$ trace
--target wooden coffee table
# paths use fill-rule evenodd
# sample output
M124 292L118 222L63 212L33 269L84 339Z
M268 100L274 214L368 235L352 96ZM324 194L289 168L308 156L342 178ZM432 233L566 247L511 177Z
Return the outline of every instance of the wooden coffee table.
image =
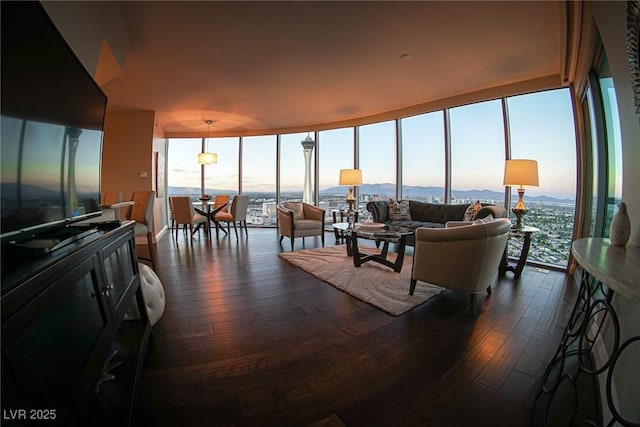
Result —
M354 267L359 267L364 263L370 261L379 263L391 268L396 272L400 272L402 268L404 258L407 236L411 235L415 232L409 228L387 225L380 227L371 227L363 226L359 223L350 226L348 223L337 223L333 225L334 230L339 231L346 237L346 243L347 255L353 257ZM377 241L378 242L383 241L383 247L381 253L370 254L361 252L358 243L358 238ZM389 244L392 242L397 244L396 251L397 255L395 263L387 259Z

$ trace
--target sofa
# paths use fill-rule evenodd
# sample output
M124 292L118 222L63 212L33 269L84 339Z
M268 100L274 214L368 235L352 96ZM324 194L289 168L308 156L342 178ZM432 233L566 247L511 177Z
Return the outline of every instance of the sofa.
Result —
M390 220L389 215L389 200L386 201L372 201L367 203L367 209L372 215L374 222L384 223L391 225L402 226L414 230L420 227L437 228L444 228L446 223L450 221L465 221L465 213L470 204L434 204L418 201L411 200L407 201L409 206L410 219L402 220ZM489 204L481 204L482 206L470 220L474 220L484 218L491 215L495 218L507 218L507 211L502 207ZM415 235L407 237L406 245L414 246L415 242Z

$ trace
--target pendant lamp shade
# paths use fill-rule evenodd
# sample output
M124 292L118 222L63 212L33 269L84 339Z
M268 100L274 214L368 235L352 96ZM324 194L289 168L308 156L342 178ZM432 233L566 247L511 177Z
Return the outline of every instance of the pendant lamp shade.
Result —
M209 152L204 150L205 146L205 140L203 137L203 151L200 153L198 153L197 162L202 165L217 164L217 153ZM206 120L207 128L207 137L209 137L209 128L212 123L212 120Z
M217 153L201 152L203 153L198 153L198 163L206 165L211 164L217 164L218 160L217 157Z

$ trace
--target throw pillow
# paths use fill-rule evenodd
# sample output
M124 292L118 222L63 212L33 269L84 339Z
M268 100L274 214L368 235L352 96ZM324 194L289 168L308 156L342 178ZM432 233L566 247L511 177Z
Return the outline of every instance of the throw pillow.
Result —
M482 206L478 199L474 204L470 204L465 211L464 216L464 221L473 221L475 217L475 216L482 207Z
M473 206L473 212L472 219L475 219L475 217L482 207L481 203L480 203L478 199Z
M463 221L471 221L473 220L474 212L473 213L474 206L473 204L469 204L464 213Z
M491 214L483 218L475 220L472 223L472 225L483 224L491 222L495 219L493 217Z
M389 199L389 219L392 221L411 221L410 209L408 200L398 202L393 199Z

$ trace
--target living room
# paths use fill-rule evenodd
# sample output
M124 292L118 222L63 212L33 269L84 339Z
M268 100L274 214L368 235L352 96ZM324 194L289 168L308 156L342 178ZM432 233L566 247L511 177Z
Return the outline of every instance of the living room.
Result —
M140 381L134 425L252 425L379 425L400 424L459 425L463 423L525 425L534 424L532 411L536 386L560 339L578 289L573 260L554 270L527 266L519 283L503 278L495 284L491 297L480 297L478 318L469 317L467 296L448 292L399 317L392 317L330 287L277 257L290 247L279 243L275 228L249 228L247 237L206 240L201 234L188 243L181 237L176 244L169 231L168 192L154 199L153 228L155 268L168 296L165 314L154 327ZM261 67L243 75L245 90L230 84L214 96L177 94L171 86L152 87L153 76L145 76L149 84L126 88L126 81L144 40L159 25L180 27L170 16L143 28L139 15L162 7L162 2L101 4L44 2L45 9L87 70L109 97L103 136L101 192L121 192L126 200L135 190L157 191L157 153L166 156L173 139L210 140L236 138L238 147L255 137L272 136L274 144L290 134L309 135L322 146L323 133L342 128L351 133L347 164L366 151L364 141L353 136L360 127L477 103L547 90L564 90L570 95L575 117L575 154L576 210L572 238L596 237L585 223L593 194L593 163L588 154L590 126L582 102L592 63L605 51L617 101L621 147L620 198L626 202L631 219L630 245L640 245L640 199L633 188L640 180L637 168L640 134L626 44L627 4L616 2L554 2L541 8L554 13L533 19L556 18L547 37L558 44L554 71L518 81L471 82L470 88L393 107L368 105L369 93L378 90L342 76L343 85L358 88L342 97L358 102L300 108L287 112L290 122L255 111L249 101L244 109L234 106L246 97L277 111L281 104L306 105L312 101L303 95L272 103L257 81L273 79L270 69L258 52L254 57ZM194 27L210 25L204 17L219 15L241 27L234 32L217 24L211 51L241 51L265 33L269 5L200 3L180 3L179 9L194 19ZM619 298L613 299L623 330L637 336L638 307ZM318 237L295 240L293 252L323 246ZM444 166L444 201L451 200L451 180L456 178L450 166ZM374 16L376 25L386 20L362 2L351 13ZM242 163L238 160L236 195L247 190ZM211 56L201 43L184 50L184 56ZM157 73L178 80L182 66L167 66ZM317 20L331 23L333 5L321 6ZM173 111L153 104L164 96L177 98ZM277 201L286 172L282 169L272 179ZM402 199L401 170L393 162L397 198ZM402 65L420 63L419 51L411 49L413 58L399 59ZM302 19L294 30L319 31L317 23L306 25ZM190 77L196 87L205 85L205 71ZM152 54L175 50L177 46L160 44ZM311 71L291 65L303 82ZM290 20L295 12L279 4L277 10ZM138 99L134 106L124 101L127 89ZM215 165L202 168L215 179ZM361 44L351 55L358 58L365 50ZM140 243L136 250L145 255L148 245ZM248 19L241 24L234 18L244 13ZM197 101L189 106L183 98L193 97ZM211 118L215 125L208 129L205 120ZM429 369L420 363L428 355ZM296 50L288 62L297 63ZM502 14L515 13L505 5ZM533 2L520 7L537 9ZM331 231L324 236L333 245ZM215 67L203 70L215 75ZM324 114L340 110L340 116ZM323 168L322 158L314 167Z

